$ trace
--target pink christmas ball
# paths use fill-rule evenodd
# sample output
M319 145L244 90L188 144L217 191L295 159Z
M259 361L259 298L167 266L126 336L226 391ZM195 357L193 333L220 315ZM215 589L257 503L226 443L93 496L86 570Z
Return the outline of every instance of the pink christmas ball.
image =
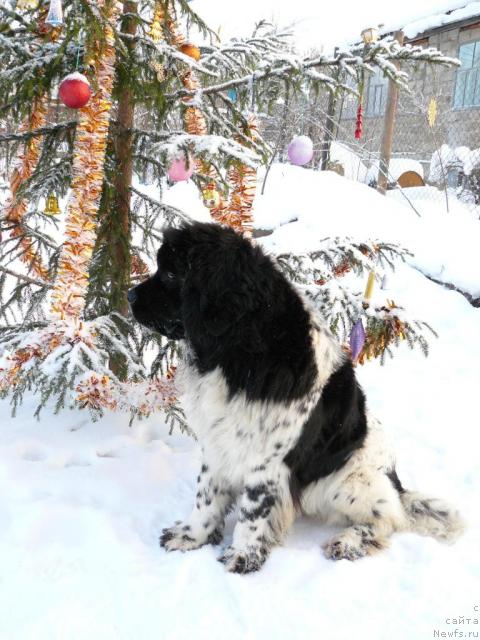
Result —
M76 109L85 106L88 102L91 96L92 92L88 79L84 75L77 72L75 72L66 76L59 86L59 96L61 100L67 107Z
M187 181L191 177L194 172L194 160L189 156L187 160L184 155L173 160L173 161L168 171L168 176L171 181L176 182L183 181Z
M313 154L313 144L311 139L307 136L298 136L293 139L288 148L288 156L291 163L295 165L304 165L311 161Z

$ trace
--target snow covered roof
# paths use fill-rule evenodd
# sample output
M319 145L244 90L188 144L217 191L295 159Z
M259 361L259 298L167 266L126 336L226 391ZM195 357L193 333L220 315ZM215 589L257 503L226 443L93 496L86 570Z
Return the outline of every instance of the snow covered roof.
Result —
M469 2L465 0L439 0L434 10L423 16L401 23L397 20L382 27L382 33L388 33L402 29L407 39L413 39L422 34L429 31L463 21L478 17L480 20L480 1L476 0Z

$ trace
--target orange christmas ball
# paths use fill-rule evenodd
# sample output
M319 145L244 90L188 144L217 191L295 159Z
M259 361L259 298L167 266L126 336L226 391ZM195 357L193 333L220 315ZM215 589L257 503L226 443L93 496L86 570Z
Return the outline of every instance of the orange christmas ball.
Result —
M197 61L200 59L201 55L200 49L195 45L190 43L186 43L181 45L180 50L183 54L188 56L192 58Z
M88 102L92 94L92 91L88 79L82 74L76 72L66 76L61 83L59 87L59 98L67 107L77 109L85 106Z

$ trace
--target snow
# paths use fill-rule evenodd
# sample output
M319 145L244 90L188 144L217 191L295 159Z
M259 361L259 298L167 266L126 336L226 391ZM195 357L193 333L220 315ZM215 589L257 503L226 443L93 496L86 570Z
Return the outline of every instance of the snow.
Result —
M471 524L466 535L452 548L412 534L396 535L388 551L355 563L327 561L320 546L334 532L307 518L298 519L284 545L274 550L261 572L246 576L230 575L216 559L221 549L209 546L186 554L166 552L157 545L160 529L187 515L192 505L200 456L197 442L176 432L170 435L157 416L129 426L125 415L112 414L93 424L85 412L43 413L40 421L33 420L34 399L27 397L16 418L11 418L8 405L0 402L0 558L0 638L7 640L131 640L169 639L182 640L284 640L312 638L373 640L434 638L434 631L454 631L445 619L461 616L474 618L480 568L478 549L480 519L477 507L479 493L477 416L480 310L472 307L463 296L431 282L418 270L441 260L452 277L480 282L476 261L469 263L466 254L479 245L479 225L459 203L449 215L440 207L432 211L416 193L412 195L423 217L419 218L394 192L385 198L366 186L330 173L274 164L264 194L256 197L256 226L275 230L261 240L269 251L312 249L318 239L334 234L397 240L418 251L410 264L399 265L390 278L386 296L412 309L439 332L428 358L402 344L384 368L375 361L357 369L371 409L381 419L396 444L399 476L407 487L449 499L459 507ZM203 215L201 203L194 203L194 186L187 182L166 192L168 202ZM228 518L225 544L230 542L235 515ZM463 625L460 631L477 631L477 626Z
M320 239L330 236L349 236L360 241L368 237L399 243L415 254L409 264L444 282L449 282L476 297L480 297L480 264L477 257L480 244L480 224L477 216L450 193L449 198L449 212L447 212L444 194L431 186L389 191L387 200L373 189L361 183L348 181L333 172L317 172L287 165L275 164L269 174L265 194L255 199L255 219L257 227L276 231L264 239L264 245L273 252L311 251L316 248ZM410 200L420 216L409 206L405 196Z
M344 177L362 182L366 181L367 175L367 168L357 154L342 143L332 142L330 150L330 161L333 162L340 163L344 170Z
M432 29L450 25L456 22L471 18L480 15L480 2L476 1L472 2L467 2L463 0L463 2L451 2L444 3L446 7L442 9L441 3L437 10L426 16L415 20L405 25L403 30L407 38L415 38L416 36Z
M453 148L444 143L439 149L432 154L430 163L429 178L430 182L443 182L448 171L451 166L460 168L467 177L476 169L480 166L480 149L471 149L465 146L460 146Z
M416 173L421 177L424 178L424 170L421 163L411 158L392 158L389 163L388 172L388 179L389 183L398 181L402 174L408 171L412 171ZM379 162L375 162L369 167L366 179L362 180L368 184L372 182L377 183L379 171Z

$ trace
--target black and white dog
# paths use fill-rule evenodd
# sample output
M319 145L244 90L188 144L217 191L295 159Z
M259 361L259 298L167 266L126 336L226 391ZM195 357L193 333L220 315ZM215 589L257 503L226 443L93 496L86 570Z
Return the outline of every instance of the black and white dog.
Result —
M262 250L230 229L213 224L195 223L166 231L158 256L158 272L128 292L133 314L140 323L170 338L184 340L186 357L180 377L186 416L202 447L203 456L194 510L185 521L163 531L160 541L164 549L187 551L209 543L218 544L222 538L225 514L237 500L240 512L231 543L220 558L229 571L244 573L260 569L274 545L281 543L298 513L319 516L324 522L346 527L324 546L327 558L355 560L385 547L392 532L409 530L452 542L463 530L459 514L444 502L404 490L395 471L394 458L379 424L367 411L364 394L356 380L352 364L322 321Z

